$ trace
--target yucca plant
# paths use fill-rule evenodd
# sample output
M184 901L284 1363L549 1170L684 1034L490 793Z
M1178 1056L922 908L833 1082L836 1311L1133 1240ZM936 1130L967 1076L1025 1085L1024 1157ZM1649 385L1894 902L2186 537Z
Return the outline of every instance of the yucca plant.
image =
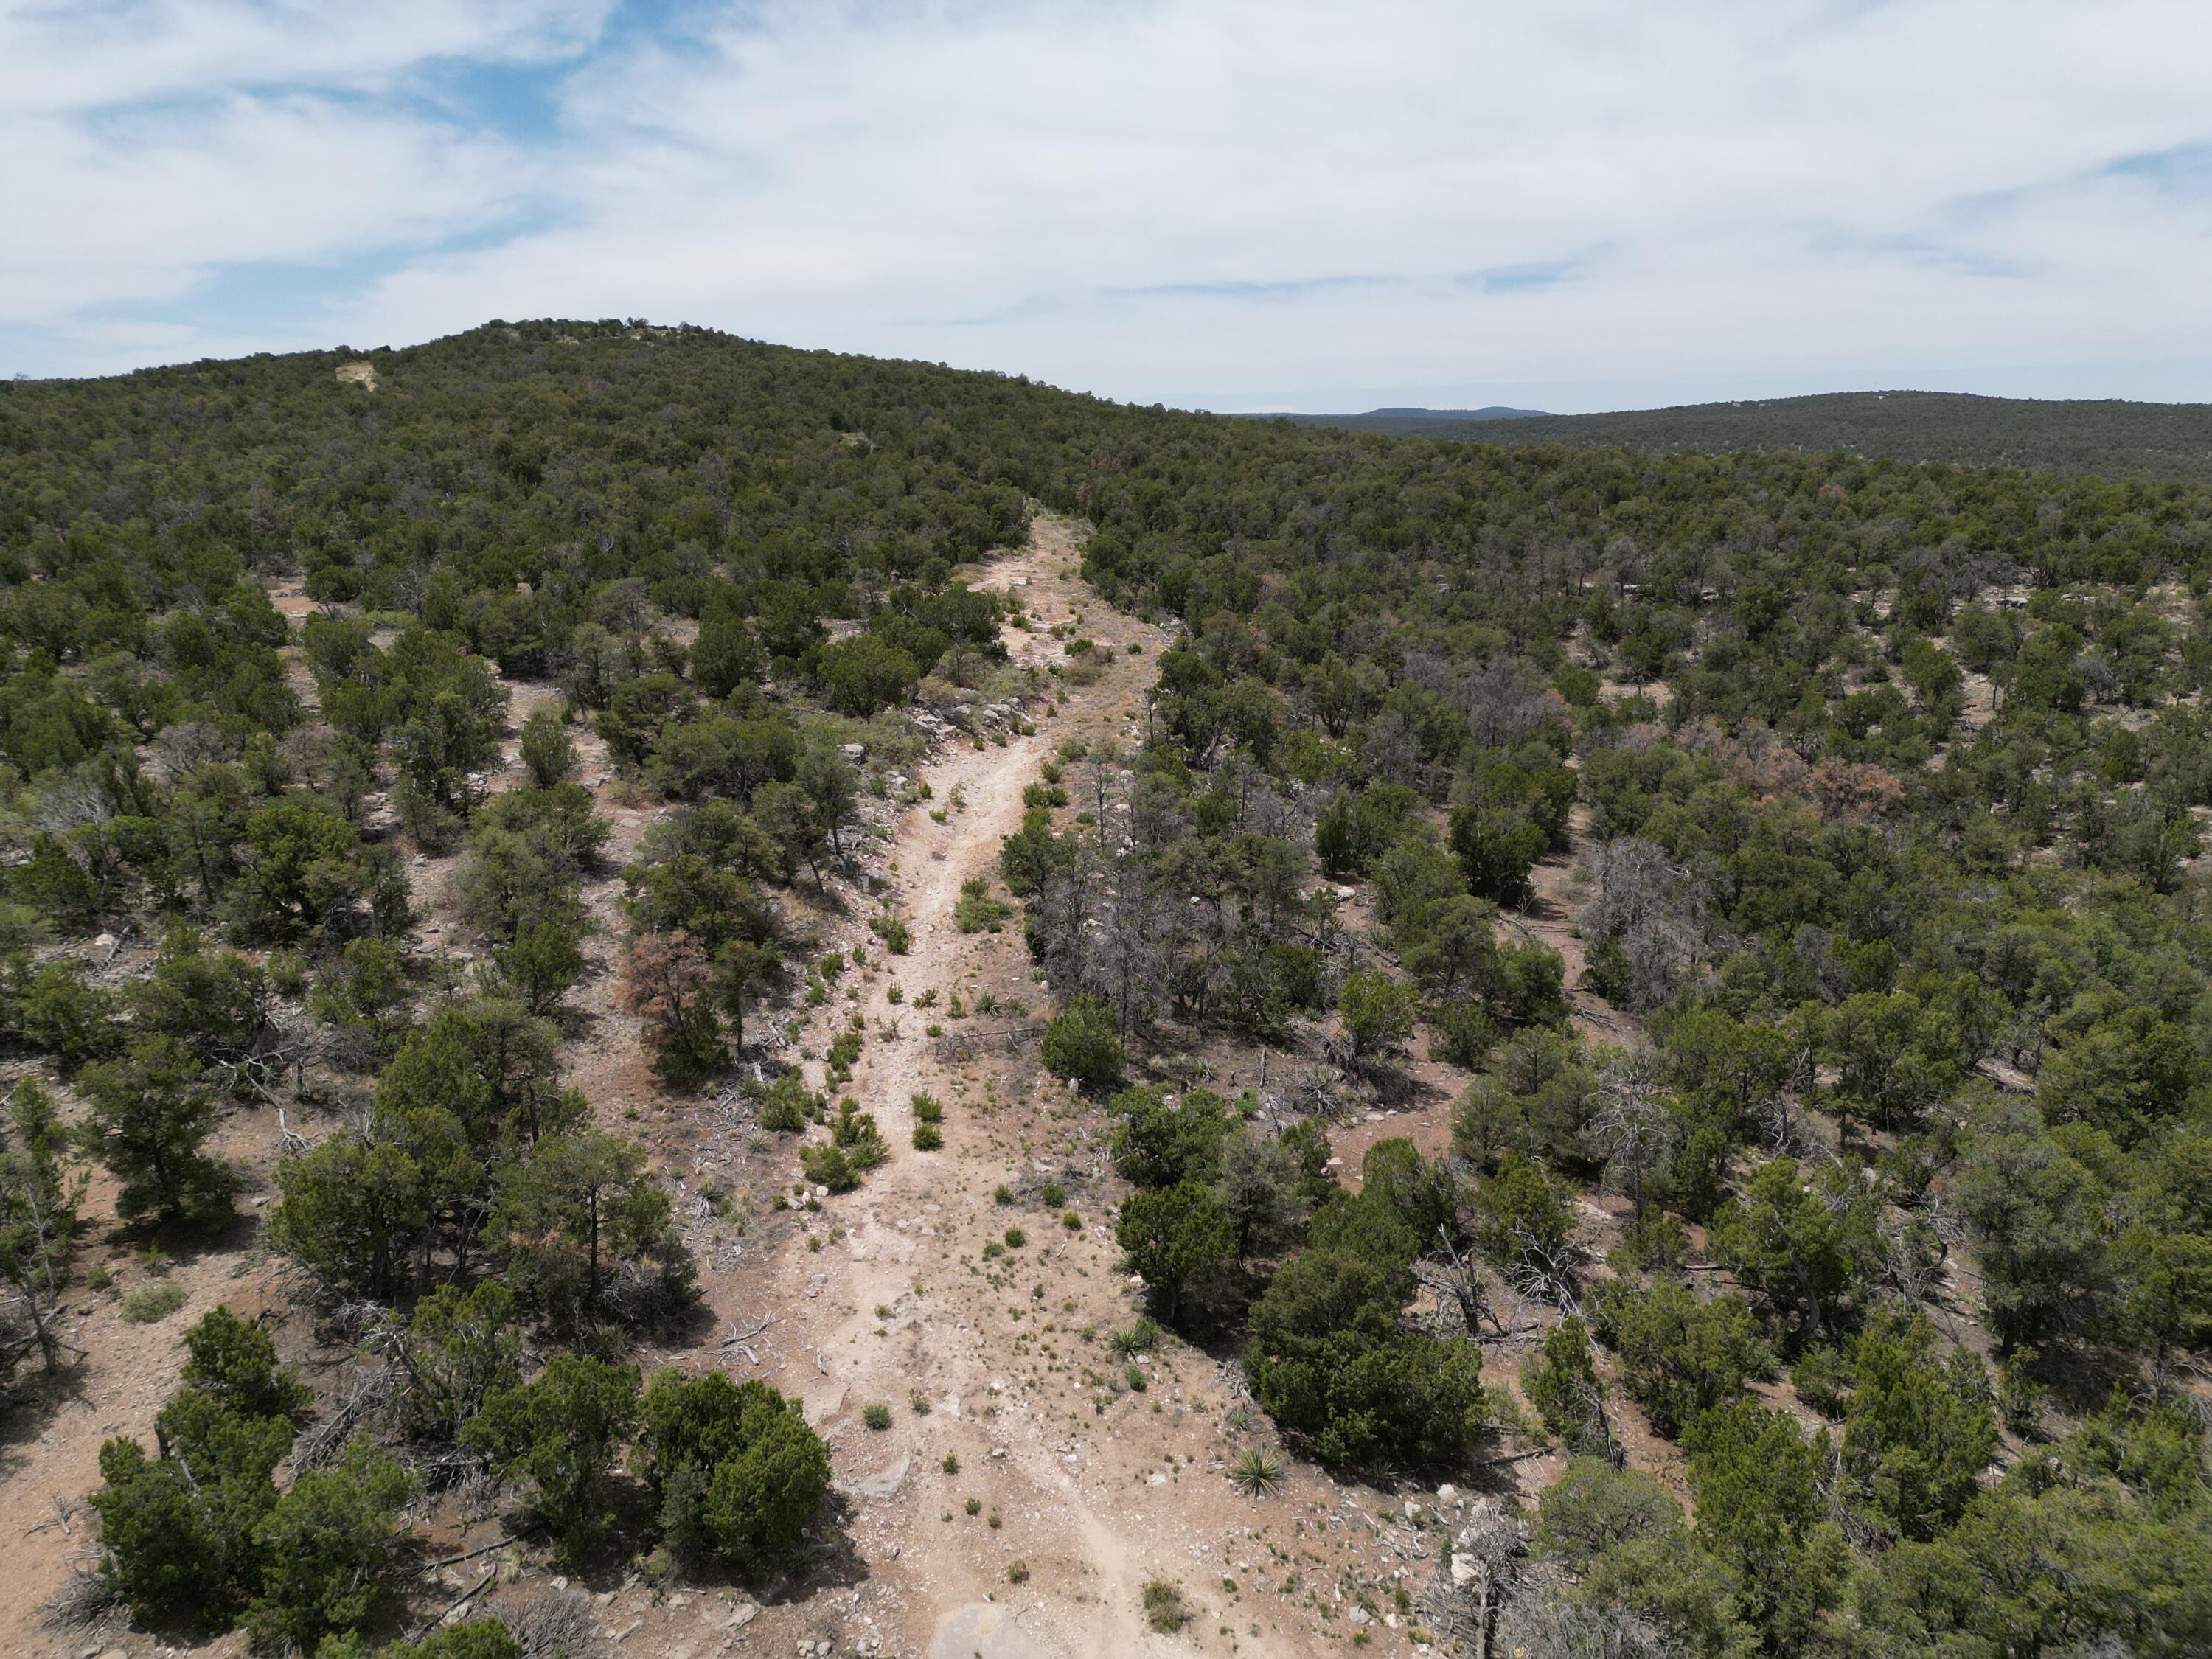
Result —
M1271 1496L1279 1490L1283 1481L1284 1469L1280 1458L1264 1448L1255 1446L1245 1449L1231 1469L1231 1478L1238 1489L1247 1496L1256 1498Z
M1118 1358L1127 1358L1152 1351L1158 1340L1158 1328L1150 1317L1140 1316L1130 1325L1113 1332L1109 1339L1110 1346Z

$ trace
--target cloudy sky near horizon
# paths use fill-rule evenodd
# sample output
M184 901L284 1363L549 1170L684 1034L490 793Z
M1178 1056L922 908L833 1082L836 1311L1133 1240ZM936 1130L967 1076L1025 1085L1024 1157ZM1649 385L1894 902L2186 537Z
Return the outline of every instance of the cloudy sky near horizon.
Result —
M0 374L80 374L259 349L411 343L497 317L646 315L791 343L1004 369L1117 398L1229 410L1510 402L1569 410L1875 386L2212 401L2212 9L2197 0L1563 0L1513 6L1458 0L0 0Z

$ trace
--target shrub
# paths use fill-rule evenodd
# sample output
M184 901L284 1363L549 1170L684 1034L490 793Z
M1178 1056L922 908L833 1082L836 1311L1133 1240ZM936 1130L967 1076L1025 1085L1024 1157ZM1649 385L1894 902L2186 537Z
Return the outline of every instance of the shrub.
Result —
M1522 1368L1522 1390L1550 1432L1575 1449L1595 1449L1590 1443L1602 1437L1602 1385L1596 1375L1583 1322L1571 1316L1547 1334L1540 1355L1531 1355Z
M1151 1352L1157 1345L1159 1335L1158 1327L1151 1318L1141 1316L1131 1324L1114 1332L1109 1339L1109 1346L1117 1356L1127 1358Z
M1041 1045L1042 1061L1049 1073L1084 1084L1103 1085L1119 1076L1126 1061L1123 1045L1109 1006L1097 998L1079 996L1048 1024Z
M824 1097L806 1087L803 1075L795 1069L781 1073L769 1086L763 1098L758 1119L762 1127L780 1133L794 1133L802 1131L811 1115L822 1109Z
M211 1629L225 1629L262 1586L267 1553L257 1530L278 1502L272 1474L291 1444L294 1429L287 1416L252 1414L236 1409L240 1402L295 1406L295 1383L274 1364L273 1350L223 1310L204 1320L187 1338L187 1381L156 1419L161 1455L150 1460L136 1438L112 1438L100 1448L100 1468L106 1484L90 1500L101 1522L102 1574L137 1618L147 1620L196 1620Z
M495 1390L462 1433L463 1443L486 1455L505 1480L529 1481L534 1489L533 1507L571 1559L588 1551L612 1519L605 1484L617 1448L638 1413L639 1374L636 1369L563 1353L556 1356L537 1380Z
M1240 1492L1251 1498L1271 1496L1279 1490L1284 1474L1282 1461L1273 1453L1261 1447L1249 1447L1241 1454L1230 1471L1230 1479Z
M964 881L955 909L955 923L961 933L1000 933L1012 907L990 895L987 878L980 876Z
M574 775L576 764L576 751L560 713L548 704L540 704L525 721L520 736L520 754L532 788L547 791Z
M377 1650L374 1659L528 1659L536 1650L526 1648L501 1619L494 1617L471 1620L437 1630L416 1642L403 1642ZM369 1650L358 1636L349 1634L332 1638L316 1650L315 1659L369 1659Z
M1115 1237L1126 1255L1127 1270L1142 1276L1155 1311L1171 1323L1182 1318L1203 1322L1218 1316L1235 1299L1238 1285L1236 1233L1213 1191L1189 1180L1168 1189L1135 1192L1121 1205Z
M1663 1281L1642 1290L1626 1281L1611 1279L1593 1286L1588 1305L1594 1333L1618 1354L1626 1390L1646 1409L1659 1433L1674 1438L1704 1412L1740 1397L1748 1379L1770 1374L1774 1358L1741 1297L1732 1294L1701 1304L1684 1285Z
M123 1316L133 1322L148 1323L157 1322L180 1309L187 1298L186 1291L181 1285L167 1280L143 1288L126 1296L122 1302Z
M1186 1607L1180 1587L1168 1579L1155 1577L1143 1586L1142 1601L1146 1623L1154 1632L1164 1634L1175 1634L1188 1622L1191 1616Z
M816 1144L801 1146L799 1155L802 1170L811 1182L835 1194L850 1191L860 1186L860 1174L841 1148L833 1144Z
M258 1324L238 1319L225 1305L218 1305L198 1321L185 1335L186 1358L180 1376L184 1385L202 1390L241 1416L290 1419L307 1406L312 1395L291 1367L278 1365L273 1338Z
M718 1549L742 1571L794 1545L827 1491L830 1470L826 1449L805 1422L796 1402L756 1379L736 1385L717 1372L690 1379L671 1369L657 1374L641 1402L641 1434L635 1455L659 1501L663 1538L678 1554L690 1557Z
M82 1133L88 1152L99 1158L120 1182L118 1211L129 1222L168 1221L213 1226L230 1215L235 1176L228 1165L207 1155L203 1148L217 1120L217 1103L203 1083L198 1061L173 1038L151 1035L137 1037L124 1058L88 1066L81 1073L81 1087L92 1103Z
M841 1103L840 1113L831 1126L832 1145L842 1151L854 1169L863 1170L878 1166L887 1157L887 1148L872 1115L859 1111L856 1100L848 1098Z
M1395 1257L1378 1261L1345 1244L1309 1249L1280 1270L1253 1310L1245 1362L1257 1398L1285 1430L1308 1437L1326 1461L1370 1468L1407 1468L1463 1456L1485 1420L1480 1351L1473 1345L1400 1328L1400 1316L1413 1289L1410 1267Z
M398 1512L416 1491L416 1480L372 1443L356 1438L332 1469L301 1473L256 1530L268 1560L262 1594L250 1611L247 1621L264 1646L289 1642L310 1653L328 1632L353 1628L366 1620L387 1591L398 1536L395 1526Z
M862 1413L864 1425L871 1431L878 1431L888 1430L893 1419L890 1406L875 1402L865 1407Z
M916 1122L912 1132L912 1145L918 1151L934 1151L939 1149L943 1143L943 1133L936 1124L927 1122Z
M1025 1583L1030 1578L1030 1572L1024 1560L1018 1559L1009 1563L1006 1571L1006 1577L1011 1583L1018 1584Z
M1377 972L1355 972L1348 975L1340 994L1339 1009L1355 1063L1380 1063L1390 1059L1412 1033L1419 998L1413 988Z
M443 1285L418 1302L402 1340L404 1376L395 1415L401 1431L411 1439L434 1443L452 1443L493 1391L518 1382L523 1336L514 1320L514 1297L501 1281L488 1279L466 1292L456 1285Z
M714 1075L728 1064L729 1050L717 1006L715 977L704 949L680 928L670 933L646 933L636 938L624 958L621 1001L625 1009L639 1017L659 1070L671 1079L691 1080Z

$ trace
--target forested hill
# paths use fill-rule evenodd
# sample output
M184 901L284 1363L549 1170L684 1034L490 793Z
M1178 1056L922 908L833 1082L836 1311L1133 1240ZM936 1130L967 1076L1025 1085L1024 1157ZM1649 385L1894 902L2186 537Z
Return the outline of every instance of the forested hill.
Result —
M796 1007L843 1007L793 896L822 893L859 836L869 798L915 805L912 711L978 750L1097 680L1080 607L1010 661L1006 630L1030 630L1021 593L969 589L963 570L1024 541L1037 503L1082 521L1084 576L1110 603L1171 624L1126 737L1056 742L999 878L1053 997L1040 1057L1094 1085L1079 1108L1152 1313L1180 1336L1237 1354L1262 1498L1277 1448L1390 1480L1483 1489L1507 1462L1559 1472L1519 1517L1468 1510L1432 1562L1479 1547L1502 1651L1995 1659L2212 1653L2212 491L2188 483L1792 452L1717 456L1522 441L1542 423L1498 422L1511 447L1115 406L1023 381L617 322L496 324L418 348L204 364L0 390L0 1038L17 1090L0 1159L0 1369L58 1362L49 1337L112 1212L135 1242L232 1225L236 1182L212 1127L274 1100L315 1135L270 1138L274 1196L255 1235L350 1308L347 1328L477 1358L378 1432L439 1468L534 1486L562 1547L742 1564L791 1547L816 1511L829 1468L793 1414L768 1504L743 1422L673 1437L689 1418L653 1384L642 1443L667 1476L652 1504L596 1496L632 1419L635 1369L696 1296L693 1266L643 1152L559 1082L560 1025L595 927L621 930L623 1005L687 1111L707 1085L790 1136L817 1194L848 1192L890 1152L860 1103L815 1093L736 1067ZM149 1622L264 1627L309 1650L366 1600L302 1601L285 1540L368 1537L315 1584L358 1585L406 1484L343 1526L270 1475L293 1441L287 1389L241 1389L204 1319L160 1455L102 1454L104 1571ZM1112 1348L1059 1331L1102 1416L1162 1340L1149 1323ZM1240 1043L1284 1060L1267 1103L1199 1086ZM467 979L437 974L417 927L447 871ZM864 1044L896 1039L864 1019L814 1057L833 1096ZM1330 1142L1417 1102L1341 1182ZM963 884L962 931L996 929L1009 902ZM788 1210L790 1142L749 1202ZM872 921L886 956L907 949L889 905ZM609 868L612 777L630 839ZM1502 1438L1558 1449L1545 1463L1492 1454Z
M1487 410L1470 419L1455 411L1390 410L1357 416L1296 416L1311 423L1492 443L1624 447L1653 453L1778 451L2018 469L2212 483L2212 404L2172 404L2112 400L2030 400L1938 392L1890 391L1729 402L1574 416L1513 412L1515 419L1494 419Z

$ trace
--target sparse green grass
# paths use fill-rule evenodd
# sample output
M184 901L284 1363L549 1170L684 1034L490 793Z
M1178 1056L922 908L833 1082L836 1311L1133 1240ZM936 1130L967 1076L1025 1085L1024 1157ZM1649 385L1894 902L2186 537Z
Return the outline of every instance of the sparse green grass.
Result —
M161 1320L183 1306L186 1299L186 1292L181 1285L167 1280L142 1288L126 1296L122 1304L124 1316L133 1322L149 1323Z

